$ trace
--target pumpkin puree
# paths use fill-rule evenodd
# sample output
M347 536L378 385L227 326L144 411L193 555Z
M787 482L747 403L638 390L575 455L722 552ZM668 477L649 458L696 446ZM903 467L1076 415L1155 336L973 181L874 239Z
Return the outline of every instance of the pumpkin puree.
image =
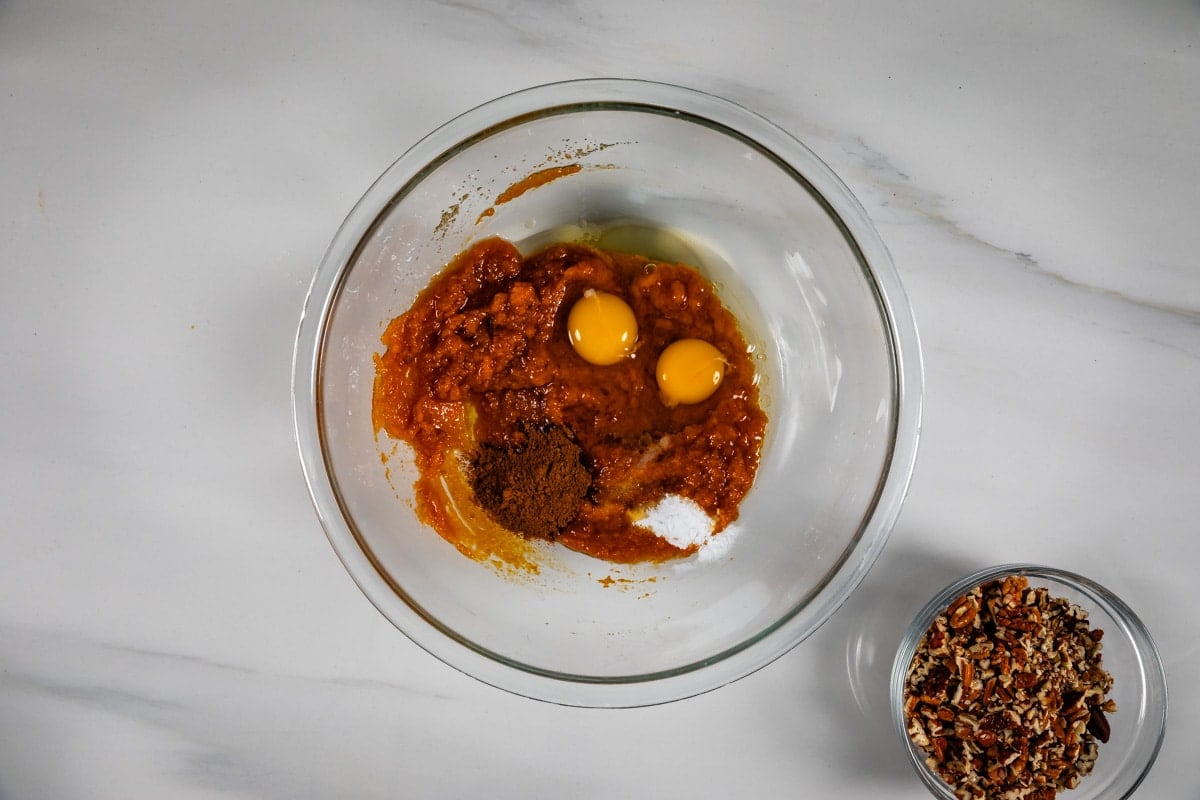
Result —
M490 237L459 255L419 296L409 311L390 322L382 338L387 350L377 357L372 416L376 430L413 445L419 475L416 485L417 515L463 552L478 560L528 559L528 551L504 545L503 538L522 540L518 534L480 524L476 513L468 525L458 509L473 501L462 474L477 446L512 447L530 426L561 426L580 447L592 481L577 515L551 538L568 547L613 562L663 561L688 554L634 523L638 512L671 493L692 499L707 512L719 532L737 518L739 504L753 483L766 422L747 345L732 314L721 304L708 281L693 268L575 244L555 244L525 258L506 240ZM635 352L616 365L589 365L572 348L565 329L566 313L588 288L622 296L637 316L639 335ZM711 398L693 405L665 406L655 380L655 362L664 347L681 338L700 338L717 346L727 363L724 380Z

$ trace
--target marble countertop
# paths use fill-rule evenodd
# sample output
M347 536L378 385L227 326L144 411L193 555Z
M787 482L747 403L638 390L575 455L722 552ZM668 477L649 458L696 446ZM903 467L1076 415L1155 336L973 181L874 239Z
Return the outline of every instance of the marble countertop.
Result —
M10 0L0 5L0 719L0 799L87 798L604 797L926 797L892 733L884 697L888 662L907 619L934 589L975 568L1008 561L1043 562L1087 574L1122 595L1154 633L1168 673L1172 707L1164 747L1138 797L1194 798L1200 784L1200 534L1200 5L1194 2L916 3L507 2L181 3ZM564 708L518 698L464 676L418 649L369 605L335 557L312 509L298 462L289 406L292 345L308 282L340 221L374 178L407 147L448 118L499 94L548 81L591 76L641 77L715 92L767 116L805 142L843 178L874 218L906 285L923 338L926 387L923 438L907 503L885 552L858 591L814 637L764 669L718 691L664 706L624 711Z

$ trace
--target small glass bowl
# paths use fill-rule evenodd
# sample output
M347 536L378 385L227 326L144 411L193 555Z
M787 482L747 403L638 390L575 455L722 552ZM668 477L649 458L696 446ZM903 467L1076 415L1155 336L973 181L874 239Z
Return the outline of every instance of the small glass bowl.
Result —
M1052 597L1063 598L1087 612L1090 627L1103 629L1102 665L1114 677L1114 685L1108 696L1115 701L1118 709L1107 717L1111 727L1110 741L1099 745L1099 754L1092 772L1067 794L1072 800L1117 800L1131 796L1148 773L1159 752L1164 733L1167 711L1167 693L1164 669L1149 632L1132 610L1109 590L1087 578L1055 568L1028 564L1008 564L986 568L960 579L935 595L918 613L903 637L893 664L890 687L893 722L911 762L924 783L936 797L955 800L954 789L924 762L929 755L912 741L908 733L903 700L905 681L919 643L933 622L956 599L979 585L1009 576L1026 576L1031 587L1045 587Z

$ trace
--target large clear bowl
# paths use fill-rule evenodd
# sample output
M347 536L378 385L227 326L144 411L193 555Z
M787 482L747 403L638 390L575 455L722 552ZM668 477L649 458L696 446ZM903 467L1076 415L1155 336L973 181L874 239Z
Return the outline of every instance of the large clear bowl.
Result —
M922 381L919 346L913 316L887 250L859 204L835 174L803 145L764 118L723 99L683 88L639 81L589 80L546 85L499 98L454 119L412 147L372 185L338 230L312 283L299 328L294 369L294 412L302 463L317 512L335 551L364 593L398 628L439 659L489 684L537 699L586 706L635 706L674 700L718 687L772 661L816 630L858 585L880 552L900 510L917 453ZM613 565L548 545L539 551L539 571L516 576L467 558L417 519L413 510L413 468L404 448L371 426L372 382L382 331L456 254L473 242L497 234L527 248L559 236L599 236L635 244L653 258L689 259L711 279L756 352L768 425L759 471L736 524L702 555L663 564Z

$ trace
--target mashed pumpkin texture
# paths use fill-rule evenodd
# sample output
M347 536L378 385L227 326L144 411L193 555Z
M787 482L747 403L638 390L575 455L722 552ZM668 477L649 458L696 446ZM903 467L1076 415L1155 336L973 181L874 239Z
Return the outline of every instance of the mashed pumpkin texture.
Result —
M592 482L576 515L550 538L570 548L613 562L659 561L685 555L696 548L680 548L635 523L638 514L670 495L687 498L705 511L718 532L737 518L739 505L753 483L767 419L760 405L753 364L738 323L716 296L710 283L694 268L575 244L556 244L525 257L508 241L491 237L463 252L417 299L411 309L391 322L382 338L387 351L378 356L372 415L376 429L413 445L419 476L416 487L419 517L476 559L494 557L496 548L478 547L478 525L467 525L453 509L472 499L452 496L466 482L454 478L478 447L520 446L528 429L552 426L567 432L581 449ZM589 290L620 297L636 317L637 341L630 353L610 364L591 364L572 347L566 320L571 309ZM659 389L655 363L669 344L682 339L702 339L721 353L724 376L711 396L694 403L670 402Z

